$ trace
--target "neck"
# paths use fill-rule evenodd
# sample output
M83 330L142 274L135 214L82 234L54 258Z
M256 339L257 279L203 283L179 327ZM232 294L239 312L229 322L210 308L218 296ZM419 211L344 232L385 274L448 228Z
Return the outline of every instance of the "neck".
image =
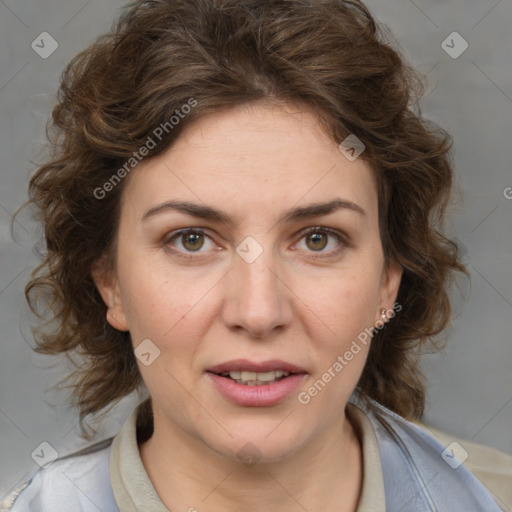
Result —
M267 512L269 508L289 512L300 510L322 510L326 512L356 512L362 485L362 452L359 432L355 430L344 412L315 440L292 455L277 462L260 462L252 466L245 465L235 458L229 458L219 454L175 425L171 425L155 410L153 436L139 447L143 464L161 500L169 510L181 510L217 512L234 512L244 508L256 512Z

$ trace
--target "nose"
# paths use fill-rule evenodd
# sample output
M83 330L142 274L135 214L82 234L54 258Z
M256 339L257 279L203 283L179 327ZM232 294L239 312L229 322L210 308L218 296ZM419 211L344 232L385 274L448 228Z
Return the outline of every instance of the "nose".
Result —
M293 314L293 309L290 300L292 294L285 282L283 269L278 264L271 250L265 250L251 263L245 260L237 254L234 255L233 269L228 273L225 285L226 289L221 315L225 324L232 330L245 331L250 337L255 338L269 339L290 324Z

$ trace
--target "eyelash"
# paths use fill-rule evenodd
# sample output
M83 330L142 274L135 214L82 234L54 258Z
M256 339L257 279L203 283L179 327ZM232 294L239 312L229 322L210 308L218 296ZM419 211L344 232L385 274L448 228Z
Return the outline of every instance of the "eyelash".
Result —
M315 259L337 256L343 249L350 246L346 236L336 231L326 227L318 226L314 226L304 229L300 234L299 241L311 233L325 233L335 238L339 242L339 246L335 249L327 253L326 257L321 250L316 256L313 250L310 258ZM169 247L169 244L178 237L187 234L201 234L211 239L202 228L186 228L171 233L164 239L163 244L165 246L174 254L185 259L190 260L196 258L193 252L186 252L184 255L184 251ZM202 254L198 252L197 254Z

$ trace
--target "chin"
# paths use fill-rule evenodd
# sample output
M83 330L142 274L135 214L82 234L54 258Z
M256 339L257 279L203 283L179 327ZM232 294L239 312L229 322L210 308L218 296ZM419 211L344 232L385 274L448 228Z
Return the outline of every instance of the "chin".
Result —
M286 428L273 421L269 429L269 422L264 422L264 426L244 423L238 423L235 428L226 425L228 431L233 433L233 438L226 436L222 440L205 440L206 444L218 454L249 466L258 463L273 463L282 461L294 455L306 442L306 436L303 428L291 429L289 424Z

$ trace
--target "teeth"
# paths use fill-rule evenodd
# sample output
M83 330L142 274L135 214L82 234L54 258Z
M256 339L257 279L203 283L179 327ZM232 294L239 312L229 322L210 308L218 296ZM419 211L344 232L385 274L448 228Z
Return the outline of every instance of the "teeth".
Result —
M241 374L240 378L245 381L247 381L256 380L257 376L256 372L242 371Z
M270 371L272 372L257 373L257 380L268 382L266 381L271 381L280 376L284 372L278 371L280 372Z
M287 377L291 372L278 370L279 371L261 372L239 371L234 371L226 372L221 375L225 376L229 376L238 383L241 384L256 386L271 383L283 377Z

